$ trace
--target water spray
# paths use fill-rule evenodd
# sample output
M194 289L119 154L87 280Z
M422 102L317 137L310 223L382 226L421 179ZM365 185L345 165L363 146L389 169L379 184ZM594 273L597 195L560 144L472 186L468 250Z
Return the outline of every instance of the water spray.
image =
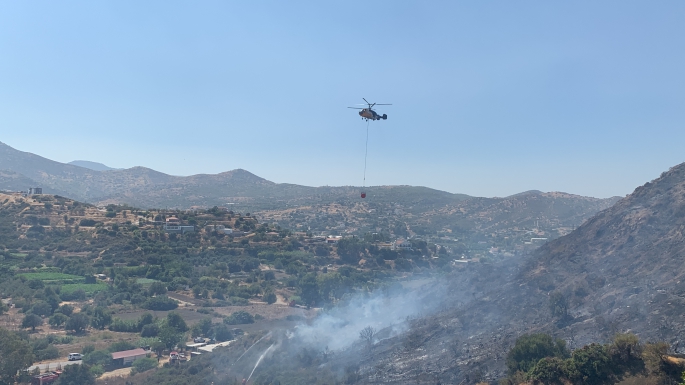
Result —
M249 382L253 374L258 366L266 355L274 348L276 344L274 343L265 350L260 356L255 365L247 380Z
M258 340L252 345L230 366L231 368L246 354L256 345L265 338L271 335L273 333L269 332L266 334Z

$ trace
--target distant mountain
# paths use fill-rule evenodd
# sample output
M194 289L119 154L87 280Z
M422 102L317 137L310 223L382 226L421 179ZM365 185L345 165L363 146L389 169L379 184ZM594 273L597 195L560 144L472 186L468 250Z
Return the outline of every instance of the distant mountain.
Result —
M68 163L67 164L73 165L85 168L96 171L97 171L121 170L109 167L101 163L83 160L75 160Z
M354 187L312 187L289 184L277 184L240 169L212 175L202 174L185 177L172 176L142 167L119 170L99 171L73 164L66 164L50 160L34 154L20 151L0 142L0 169L17 174L12 186L30 183L42 187L46 193L63 192L72 198L96 204L124 203L140 207L188 208L194 206L221 206L230 203L240 203L243 211L283 207L287 205L298 205L358 198L359 189ZM376 194L377 199L392 199L408 204L442 204L461 200L469 197L462 194L453 194L423 187L401 186L368 188L368 195ZM26 180L18 181L19 174Z
M543 194L543 192L539 190L530 190L515 194L514 194L506 198L511 198L519 196L528 195L538 195Z
M378 204L377 209L384 212L405 213L412 216L407 223L421 233L427 226L433 229L450 228L456 230L478 223L479 227L496 229L500 226L532 226L535 220L547 220L546 225L560 227L575 227L588 217L612 204L615 200L603 200L558 193L529 192L506 198L473 198L463 194L454 194L424 187L408 186L381 186L366 188L367 198L362 202L359 197L360 189L352 186L332 187L313 187L271 182L242 169L234 170L212 175L202 174L183 177L169 175L142 167L119 170L98 171L93 164L105 167L94 162L65 164L14 149L0 142L0 170L7 170L7 176L0 176L0 188L25 189L30 185L43 188L45 193L55 193L97 205L124 204L145 208L180 208L222 206L231 206L242 212L254 212L268 210L282 210L297 207L318 207L335 203L352 211L359 203ZM335 220L349 227L347 220L329 216L327 220ZM377 222L376 227L385 225Z

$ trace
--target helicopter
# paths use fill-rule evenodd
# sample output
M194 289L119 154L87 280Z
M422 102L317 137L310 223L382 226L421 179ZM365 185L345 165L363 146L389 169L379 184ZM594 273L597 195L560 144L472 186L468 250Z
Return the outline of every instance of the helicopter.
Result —
M347 107L349 108L362 110L358 112L362 119L369 120L387 120L387 115L385 114L381 115L375 112L372 107L376 105L393 105L389 104L369 103L364 97L363 99L368 106L367 108L357 107Z

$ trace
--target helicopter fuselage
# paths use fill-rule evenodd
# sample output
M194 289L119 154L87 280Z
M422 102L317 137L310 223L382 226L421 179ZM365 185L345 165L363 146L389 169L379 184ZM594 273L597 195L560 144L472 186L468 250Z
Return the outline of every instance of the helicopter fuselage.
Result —
M386 114L380 115L373 110L369 108L364 108L359 111L359 115L364 119L369 120L376 120L387 119L387 115Z

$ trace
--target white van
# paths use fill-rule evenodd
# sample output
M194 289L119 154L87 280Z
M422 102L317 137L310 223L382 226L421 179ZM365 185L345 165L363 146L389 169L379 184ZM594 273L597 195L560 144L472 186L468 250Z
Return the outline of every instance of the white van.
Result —
M82 354L78 353L70 353L68 356L68 360L71 361L82 360Z

